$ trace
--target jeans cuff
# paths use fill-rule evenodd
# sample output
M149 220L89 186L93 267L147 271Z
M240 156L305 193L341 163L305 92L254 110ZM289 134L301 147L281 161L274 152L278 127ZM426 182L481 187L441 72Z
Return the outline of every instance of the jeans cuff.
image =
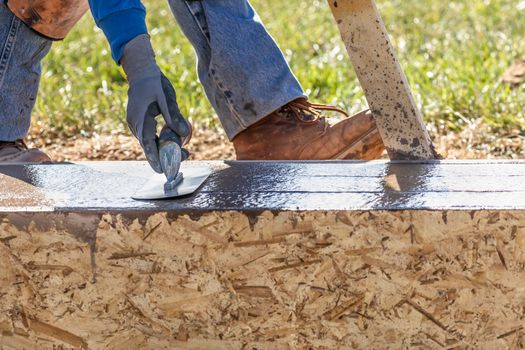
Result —
M245 127L237 123L229 125L223 125L226 134L231 142L238 134L247 129L251 126L257 123L276 111L290 102L295 100L299 98L309 98L303 91L298 91L290 94L279 96L279 98L276 98L271 101L272 102L267 104L267 108L262 110L256 115L245 116L241 115L238 118L247 126ZM229 120L235 120L230 115L225 118L219 118L222 120L228 119Z

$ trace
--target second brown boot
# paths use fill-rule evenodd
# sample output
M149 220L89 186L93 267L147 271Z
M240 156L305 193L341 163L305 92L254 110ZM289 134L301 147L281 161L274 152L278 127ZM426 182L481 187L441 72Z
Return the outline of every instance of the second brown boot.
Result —
M37 149L29 149L22 139L10 142L0 141L0 164L8 164L31 163L39 163L50 162L51 160L46 154L41 151Z
M370 160L379 158L384 150L384 146L371 113L367 110L350 117L343 111L335 107L311 103L304 99L299 99L289 103L239 134L233 140L234 146L238 160L308 160L353 159ZM346 118L331 126L322 114L323 111L334 111L344 114Z

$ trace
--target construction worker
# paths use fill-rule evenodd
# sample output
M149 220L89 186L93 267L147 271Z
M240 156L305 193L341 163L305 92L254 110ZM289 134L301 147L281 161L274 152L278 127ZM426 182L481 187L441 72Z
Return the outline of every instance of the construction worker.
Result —
M366 111L351 117L335 107L311 103L285 60L282 53L247 0L168 0L176 20L195 49L198 59L198 75L208 97L235 149L238 159L275 159L288 160L335 159L373 159L379 157L384 147L371 114ZM23 140L27 133L40 79L40 63L51 47L52 39L63 39L88 8L87 0L0 0L0 162L38 162L49 161L49 157L37 149L28 149ZM170 82L158 67L145 24L145 9L139 0L88 0L96 23L104 32L111 47L113 59L124 68L129 84L127 115L128 126L139 141L152 168L161 173L157 145L158 141L156 116L162 115L167 127L173 131L172 136L181 146L191 138L191 126L181 114L177 105L175 92ZM331 126L323 116L323 112L329 110L344 113L346 118Z

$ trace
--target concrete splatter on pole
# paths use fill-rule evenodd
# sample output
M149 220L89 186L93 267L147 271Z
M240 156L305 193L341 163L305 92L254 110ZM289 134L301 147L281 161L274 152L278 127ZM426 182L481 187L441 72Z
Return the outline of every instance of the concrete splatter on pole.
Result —
M361 84L371 110L376 120L380 132L391 159L400 160L436 159L439 157L435 150L410 90L407 80L396 57L383 21L373 0L328 0L334 16L341 32L342 38Z

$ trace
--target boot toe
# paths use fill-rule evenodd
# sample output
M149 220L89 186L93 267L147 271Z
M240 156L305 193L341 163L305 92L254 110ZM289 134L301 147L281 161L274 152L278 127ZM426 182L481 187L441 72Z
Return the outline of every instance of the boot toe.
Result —
M368 109L349 118L343 120L333 126L334 129L339 129L341 137L345 145L336 155L334 159L341 159L371 160L380 158L385 148L383 142L372 114Z
M31 163L39 163L52 162L48 155L41 151L37 149L28 149L26 150L21 150L15 153L3 156L0 156L0 164L10 164Z

